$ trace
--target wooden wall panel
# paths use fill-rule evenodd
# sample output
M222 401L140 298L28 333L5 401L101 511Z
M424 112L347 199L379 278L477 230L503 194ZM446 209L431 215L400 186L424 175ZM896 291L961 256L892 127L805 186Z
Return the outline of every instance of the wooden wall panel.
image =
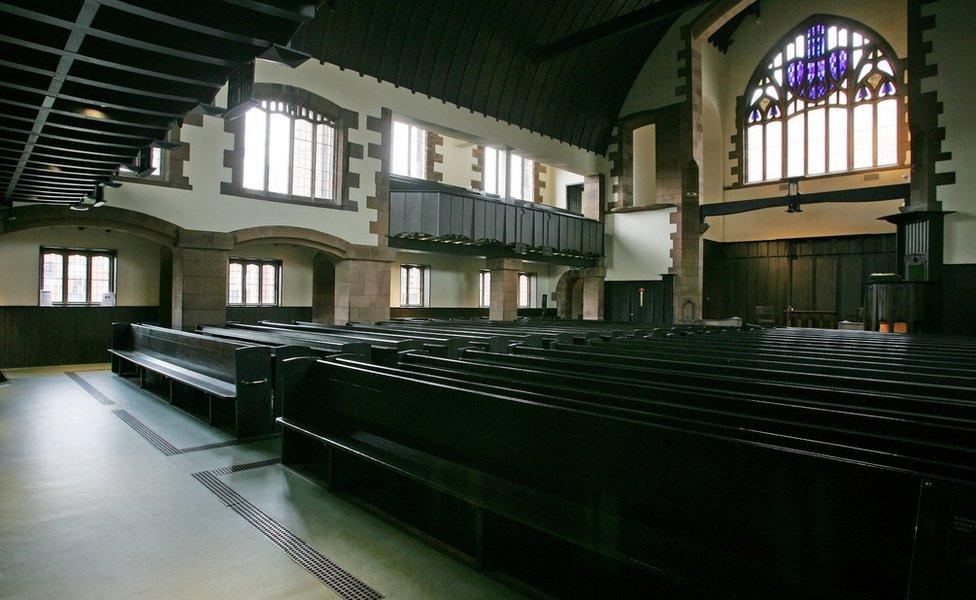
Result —
M773 306L780 324L784 322L784 311L788 305L803 310L835 310L839 320L857 317L858 309L863 306L864 284L869 273L895 271L895 234L729 243L705 242L704 261L705 317L717 319L740 315L748 322L756 322L755 306Z
M944 333L951 334L976 335L976 264L962 264L950 265L943 265L943 323Z
M52 365L97 363L108 362L109 358L107 351L111 338L110 326L112 322L148 322L155 323L159 321L159 306L129 307L60 307L8 306L0 308L0 367L9 368Z
M255 306L247 306L245 307L227 307L226 314L226 320L249 324L254 324L261 320L283 323L289 323L296 320L305 321L313 321L312 307L299 307L269 306L265 307ZM223 323L216 323L212 325L223 325Z

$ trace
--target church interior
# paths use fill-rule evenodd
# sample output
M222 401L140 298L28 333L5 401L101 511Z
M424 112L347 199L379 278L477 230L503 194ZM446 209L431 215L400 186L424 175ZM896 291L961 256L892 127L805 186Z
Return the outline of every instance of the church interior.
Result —
M976 14L968 0L2 0L0 21L0 598L652 599L872 599L957 600L976 598L976 159L973 70L976 60Z

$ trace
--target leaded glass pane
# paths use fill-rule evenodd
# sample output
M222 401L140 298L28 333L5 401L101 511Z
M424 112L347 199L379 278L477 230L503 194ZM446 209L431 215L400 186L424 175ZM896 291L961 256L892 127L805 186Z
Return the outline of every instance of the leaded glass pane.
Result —
M62 255L57 253L47 253L43 255L43 262L42 271L43 275L42 290L51 292L51 300L55 303L60 303L64 301L63 280L63 276L64 260Z
M247 111L245 118L243 180L243 187L248 189L265 190L265 167L267 114L264 110L255 107Z
M228 303L232 305L238 305L243 303L243 264L233 262L229 264L228 279Z
M91 275L89 303L100 304L104 294L111 291L111 259L107 256L93 256L91 259Z
M87 302L88 267L88 256L77 254L72 254L68 256L67 271L67 303L83 303Z

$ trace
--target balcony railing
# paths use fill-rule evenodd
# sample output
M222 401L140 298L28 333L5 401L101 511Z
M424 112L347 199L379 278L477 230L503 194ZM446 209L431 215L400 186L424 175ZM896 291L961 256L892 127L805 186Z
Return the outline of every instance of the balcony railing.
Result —
M549 206L477 193L458 187L415 179L393 176L390 181L390 237L394 239L417 240L510 249L514 254L593 259L602 257L604 252L604 225L598 221Z

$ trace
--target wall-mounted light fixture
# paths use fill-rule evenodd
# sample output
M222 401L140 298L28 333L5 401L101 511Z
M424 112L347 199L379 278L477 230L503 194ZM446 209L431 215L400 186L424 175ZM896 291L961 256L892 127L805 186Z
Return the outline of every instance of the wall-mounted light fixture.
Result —
M800 202L800 196L802 195L799 188L800 178L795 178L787 180L787 195L788 203L786 213L796 213L803 212Z

